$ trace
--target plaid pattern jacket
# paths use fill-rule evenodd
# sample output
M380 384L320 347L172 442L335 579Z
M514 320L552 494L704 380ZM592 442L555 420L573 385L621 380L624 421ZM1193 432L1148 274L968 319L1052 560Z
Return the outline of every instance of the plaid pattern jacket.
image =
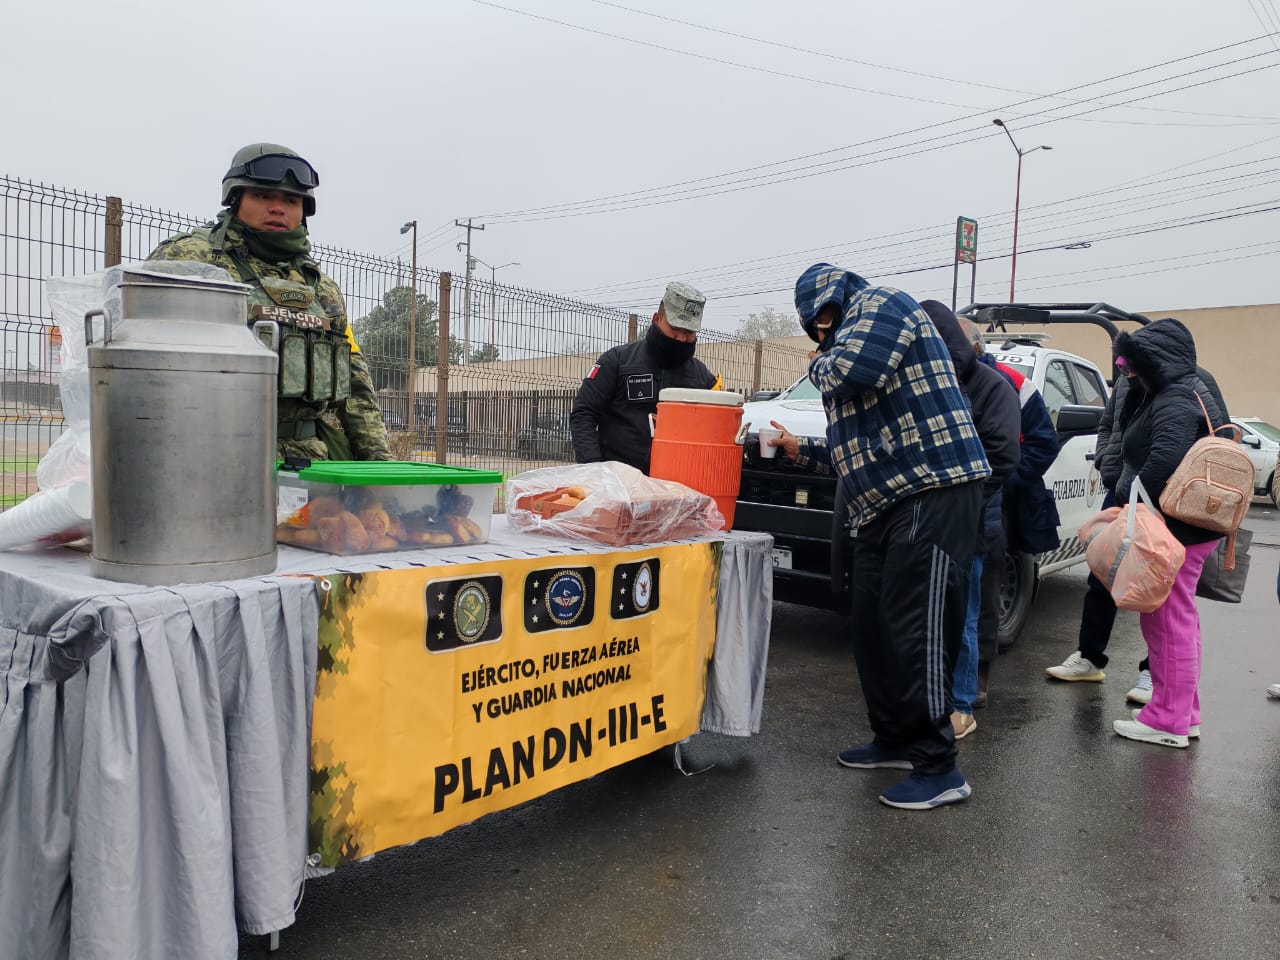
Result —
M846 494L854 528L874 519L895 503L921 491L985 479L991 472L945 342L919 305L908 295L890 287L873 287L856 274L825 264L808 269L797 285L796 304L807 330L824 306L833 301L844 305L843 320L833 335L831 348L810 362L809 377L822 394L828 421L826 452L819 441L802 441L799 462L815 465L828 460L838 472Z

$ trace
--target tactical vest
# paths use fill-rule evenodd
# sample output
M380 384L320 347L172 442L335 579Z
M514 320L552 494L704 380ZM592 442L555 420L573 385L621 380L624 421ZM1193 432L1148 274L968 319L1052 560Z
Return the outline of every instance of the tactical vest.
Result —
M328 403L346 400L351 396L351 347L344 332L333 330L313 284L259 275L248 260L226 245L226 225L221 228L199 227L188 234L208 241L216 257L231 263L239 279L251 286L249 317L250 327L258 320L272 321L278 328L278 436L282 444L292 441L304 443L317 442L317 419ZM270 348L272 338L263 332L262 341Z
M344 333L331 329L329 320L311 287L294 281L258 276L250 294L249 323L261 320L275 323L279 331L279 397L298 398L314 403L343 401L351 396L351 359L350 344ZM270 339L264 335L263 340L270 346Z

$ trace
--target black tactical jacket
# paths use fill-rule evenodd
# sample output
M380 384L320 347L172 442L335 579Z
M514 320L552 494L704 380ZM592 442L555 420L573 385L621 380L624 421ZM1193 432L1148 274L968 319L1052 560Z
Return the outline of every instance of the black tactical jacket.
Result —
M626 463L648 473L650 465L651 438L649 416L656 412L659 391L670 387L710 389L718 378L700 361L693 357L676 367L664 369L660 366L651 340L658 332L652 326L645 338L610 349L600 356L581 384L571 412L570 423L575 459L581 463L611 460Z

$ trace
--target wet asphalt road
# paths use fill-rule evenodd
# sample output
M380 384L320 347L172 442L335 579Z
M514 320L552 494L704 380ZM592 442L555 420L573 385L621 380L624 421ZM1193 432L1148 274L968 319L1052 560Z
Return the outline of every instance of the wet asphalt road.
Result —
M975 789L968 802L925 814L890 810L875 799L901 772L847 770L834 763L835 752L870 735L841 618L803 608L775 606L763 731L749 740L700 734L685 749L690 766L715 765L697 776L684 777L658 757L647 758L527 804L308 884L298 923L284 932L278 958L654 958L813 958L1256 958L1280 956L1280 702L1265 699L1265 685L1280 681L1280 612L1275 589L1280 552L1280 513L1255 505L1248 524L1256 533L1246 602L1237 606L1201 602L1204 647L1202 740L1183 751L1125 741L1110 733L1143 652L1136 615L1121 613L1110 651L1105 683L1053 683L1042 672L1074 650L1085 575L1075 570L1047 578L1019 643L994 666L991 707L978 713L979 730L960 744L961 767ZM267 957L261 938L243 938L242 957Z

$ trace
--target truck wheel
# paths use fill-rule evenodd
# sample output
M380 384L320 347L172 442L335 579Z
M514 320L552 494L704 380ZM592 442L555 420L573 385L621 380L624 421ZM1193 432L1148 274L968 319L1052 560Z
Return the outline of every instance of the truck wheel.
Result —
M999 651L1004 652L1015 643L1025 623L1034 597L1036 585L1034 560L1031 555L1020 552L1006 552L1004 559L1005 565L1000 587L1000 616L998 638Z

